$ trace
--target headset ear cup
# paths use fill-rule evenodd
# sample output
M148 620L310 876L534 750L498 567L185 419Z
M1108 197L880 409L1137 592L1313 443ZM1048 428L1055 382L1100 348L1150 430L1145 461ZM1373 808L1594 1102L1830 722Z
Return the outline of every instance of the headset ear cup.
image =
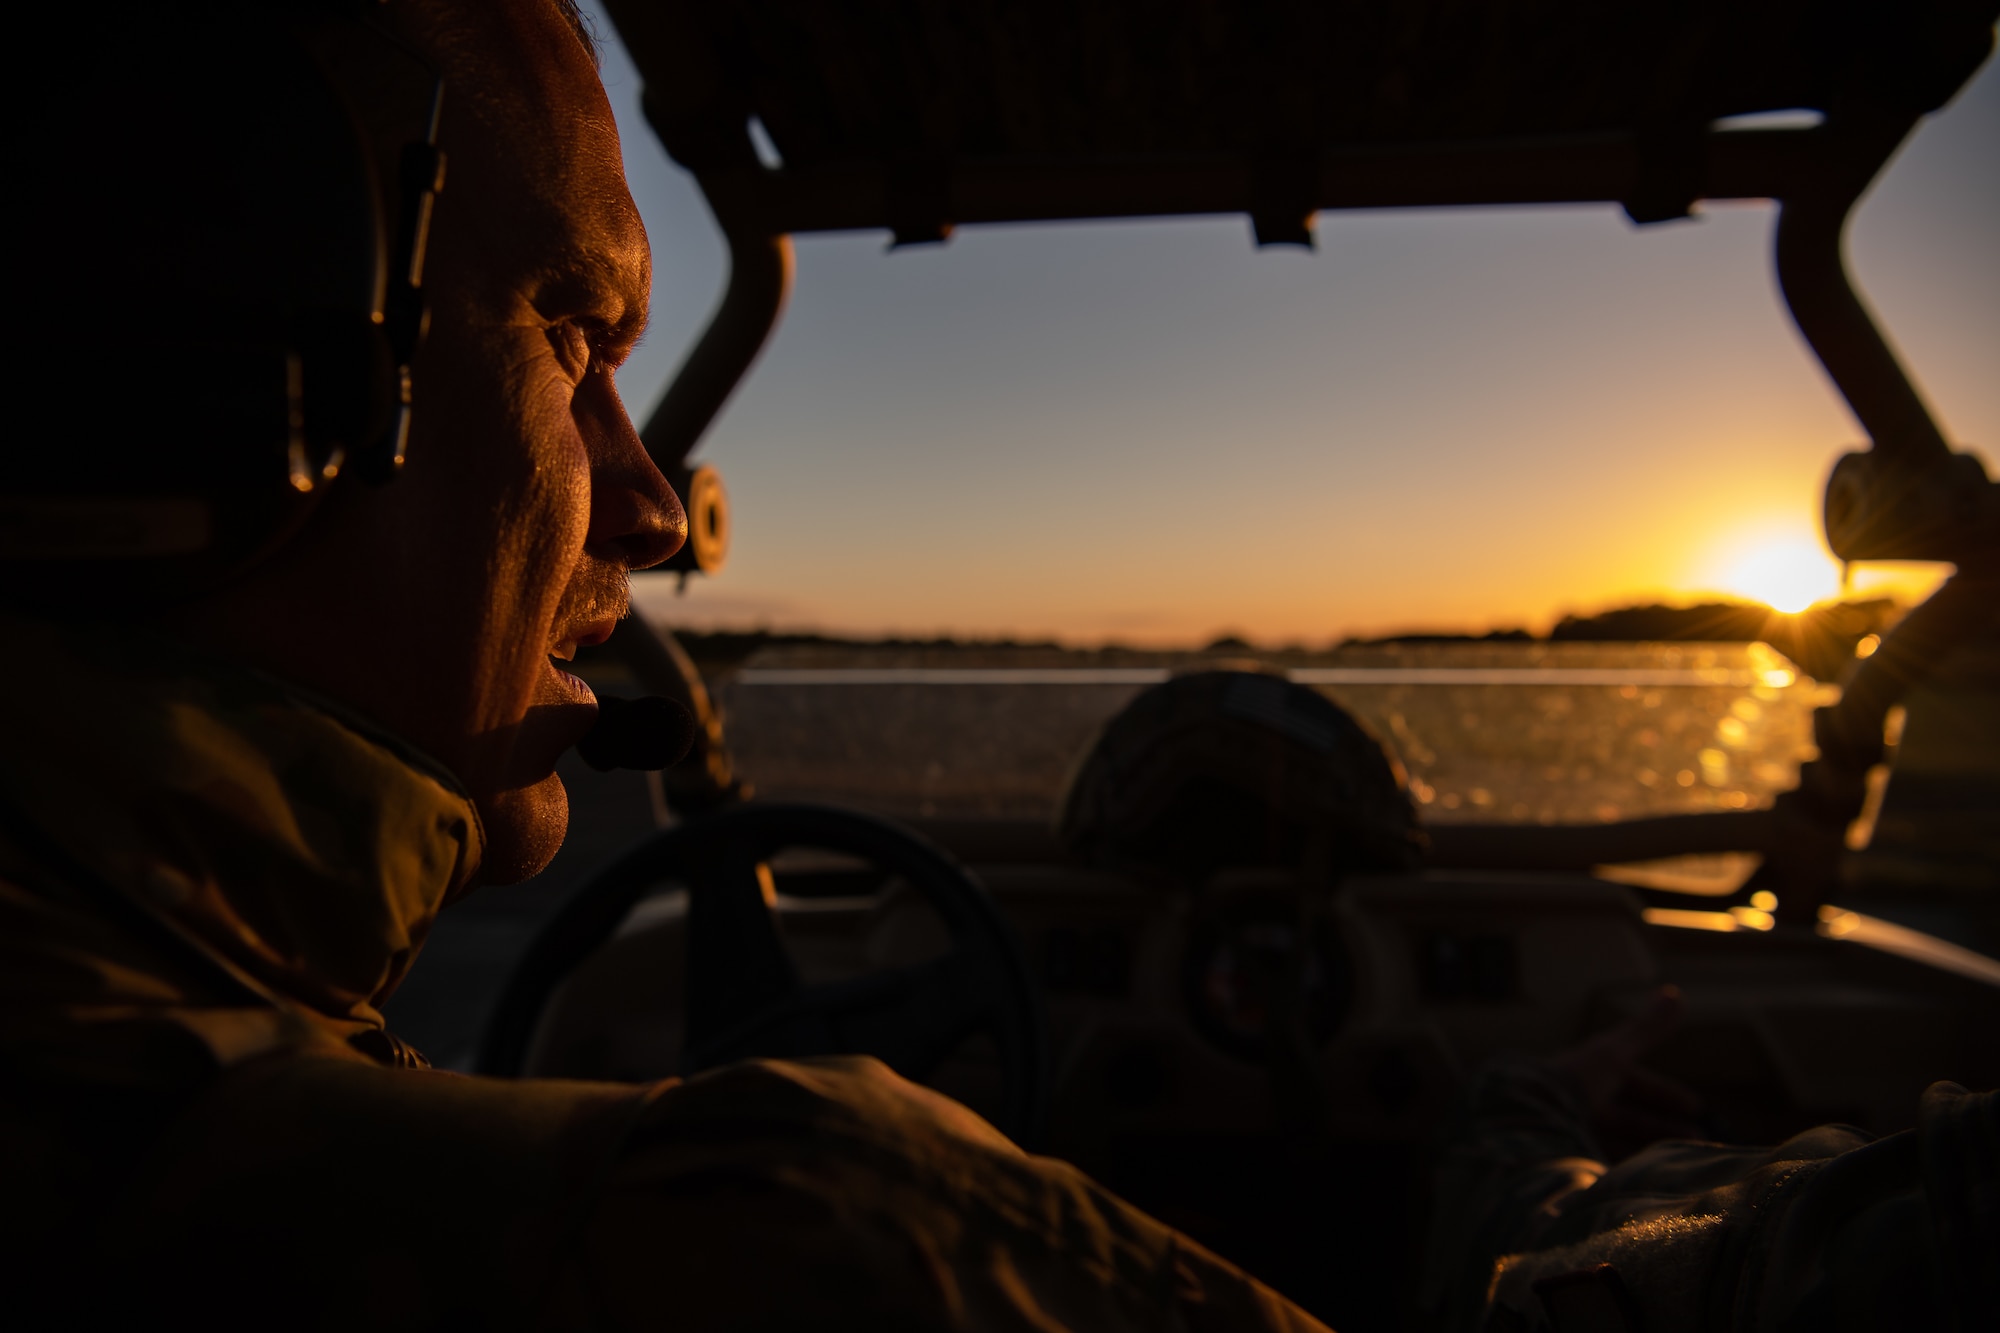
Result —
M55 405L44 425L0 457L0 601L60 612L80 586L117 586L122 599L160 600L196 594L240 574L300 527L333 477L395 431L404 378L384 318L392 259L387 211L395 183L383 181L374 140L424 134L435 124L435 75L356 15L232 4L206 9L111 0L92 9L93 61L42 78L29 71L7 96L35 132L20 136L21 252L36 257L16 276L20 308L34 312L51 354L9 372L16 396ZM353 53L344 64L321 49L328 24ZM343 90L367 102L366 113L389 127L372 136Z

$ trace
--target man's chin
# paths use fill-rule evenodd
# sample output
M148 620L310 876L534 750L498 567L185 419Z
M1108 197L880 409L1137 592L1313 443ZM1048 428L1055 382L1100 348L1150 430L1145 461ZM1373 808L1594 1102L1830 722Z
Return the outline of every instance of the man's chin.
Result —
M487 842L476 882L483 884L512 884L543 871L561 847L567 830L569 810L566 789L557 775L553 773L534 784L497 793L477 803Z

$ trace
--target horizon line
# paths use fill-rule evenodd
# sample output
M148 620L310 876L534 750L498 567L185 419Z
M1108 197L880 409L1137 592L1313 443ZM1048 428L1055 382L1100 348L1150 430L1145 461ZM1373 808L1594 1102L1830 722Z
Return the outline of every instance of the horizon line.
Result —
M1282 676L1302 685L1429 685L1721 687L1742 688L1760 684L1786 686L1797 682L1797 673L1782 669L1767 671L1721 668L1592 668L1310 667L1285 670ZM859 686L1025 686L1052 685L1148 686L1163 683L1178 674L1168 667L1099 668L748 668L737 673L728 683L744 687Z

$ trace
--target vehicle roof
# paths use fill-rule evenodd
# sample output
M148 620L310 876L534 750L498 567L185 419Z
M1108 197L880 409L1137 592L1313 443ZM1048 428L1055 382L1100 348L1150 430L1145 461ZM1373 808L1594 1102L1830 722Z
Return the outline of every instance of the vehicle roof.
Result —
M771 233L891 226L902 240L934 239L955 222L1226 211L1269 215L1272 240L1304 240L1283 219L1322 207L1619 199L1640 216L1679 216L1694 197L1782 195L1785 166L1694 161L1713 121L1792 108L1908 121L1945 103L1992 49L1996 0L1760 0L1667 6L1630 0L1550 0L1528 5L1327 5L1301 0L1166 5L1125 1L930 4L901 0L835 5L759 0L722 6L685 0L608 0L621 34L647 81L647 113L673 156L699 176L725 228ZM765 126L784 169L761 171L746 125L753 116Z

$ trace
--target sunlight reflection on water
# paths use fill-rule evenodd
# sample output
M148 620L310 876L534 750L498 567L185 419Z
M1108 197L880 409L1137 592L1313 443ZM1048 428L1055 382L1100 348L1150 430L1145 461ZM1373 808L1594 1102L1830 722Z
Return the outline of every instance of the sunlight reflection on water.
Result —
M1760 644L1402 644L1265 658L1258 665L1291 671L1358 715L1403 763L1426 821L1591 822L1677 812L1761 807L1794 781L1798 764L1811 755L1810 713L1830 690L1796 674L1782 657ZM981 655L870 648L768 648L716 687L740 770L769 798L834 800L900 816L1049 816L1074 766L1104 721L1165 671L1225 665L1213 658L1018 650Z

